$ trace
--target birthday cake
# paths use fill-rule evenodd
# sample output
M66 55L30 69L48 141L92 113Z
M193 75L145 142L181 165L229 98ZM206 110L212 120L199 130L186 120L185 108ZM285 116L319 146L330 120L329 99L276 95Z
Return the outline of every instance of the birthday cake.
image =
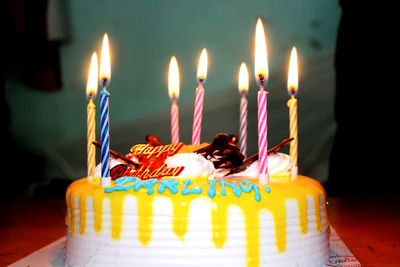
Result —
M269 151L268 165L270 177L268 185L258 184L258 167L257 154L245 159L235 143L235 138L226 134L218 134L211 143L198 145L170 144L164 145L155 140L133 146L127 155L111 160L111 175L113 180L110 186L102 188L98 178L91 179L83 178L72 183L66 193L67 209L66 223L67 227L66 266L252 266L323 266L329 255L328 235L329 229L325 192L317 180L300 175L291 180L289 156L279 152L279 145Z

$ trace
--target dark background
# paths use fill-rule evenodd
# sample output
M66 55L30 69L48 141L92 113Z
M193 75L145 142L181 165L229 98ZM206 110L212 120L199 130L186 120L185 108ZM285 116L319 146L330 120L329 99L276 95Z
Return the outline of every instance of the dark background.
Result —
M377 29L387 22L377 19L380 10L366 9L353 1L258 1L179 1L81 1L43 0L35 2L16 0L3 2L4 56L1 66L2 147L6 158L3 162L3 179L3 200L9 200L19 196L63 197L66 186L73 180L86 174L86 106L85 87L90 56L93 50L100 51L100 44L103 33L108 32L110 37L112 62L112 81L110 91L111 148L125 154L132 144L143 142L145 134L151 133L160 136L162 140L169 142L169 101L167 91L167 73L169 58L173 55L177 56L181 74L180 121L181 138L185 142L190 142L197 60L202 48L207 47L209 55L209 67L204 108L202 141L210 141L217 132L237 133L240 95L237 91L237 74L241 62L246 62L250 71L249 114L249 154L257 151L257 127L256 88L253 71L253 43L256 20L259 15L263 18L267 33L270 72L269 87L269 141L272 146L288 135L288 119L286 81L288 59L291 47L296 44L300 54L299 124L299 172L322 181L331 195L375 195L396 194L396 165L392 156L396 142L394 109L395 85L384 85L389 80L386 62L393 52L386 45L390 38Z

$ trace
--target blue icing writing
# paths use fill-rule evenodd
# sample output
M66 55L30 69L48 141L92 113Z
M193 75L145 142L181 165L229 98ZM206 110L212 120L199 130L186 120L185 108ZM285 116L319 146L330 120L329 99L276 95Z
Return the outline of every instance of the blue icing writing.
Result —
M208 182L210 185L210 187L208 191L208 195L210 198L214 198L216 196L216 192L215 188L217 181L216 179L211 180L213 181L208 181Z
M265 189L266 194L267 193L270 193L271 191L270 187L268 185Z
M240 197L241 193L241 191L239 187L237 186L236 181L233 181L230 183L224 180L222 180L220 181L221 189L221 194L222 196L226 196L226 191L225 187L227 186L232 188L233 192L236 197Z
M189 179L185 180L184 183L183 188L181 193L183 194L181 195L196 194L200 194L202 192L202 188L201 186L197 188L191 189L186 188L188 187L188 186L193 184L193 182Z
M137 177L125 176L118 178L114 181L114 183L119 184L124 184L130 182L135 182L139 179Z
M258 185L256 184L251 184L248 180L244 180L240 182L240 187L243 192L250 193L253 189L255 193L255 199L258 203L261 199L261 198Z
M139 189L143 187L147 188L147 194L149 195L153 193L154 191L154 186L158 181L158 179L154 178L153 178L142 181L140 180L134 184L134 191L138 191Z
M167 188L172 194L176 194L178 191L178 187L179 181L177 180L169 179L167 180L161 180L159 181L160 183L158 191L158 193L164 193Z
M131 177L125 176L123 177L121 177L115 180L116 186L112 187L105 188L104 191L106 193L111 193L115 191L126 191L134 187L136 183L138 180L139 179L135 177ZM125 185L128 183L132 183L133 184Z

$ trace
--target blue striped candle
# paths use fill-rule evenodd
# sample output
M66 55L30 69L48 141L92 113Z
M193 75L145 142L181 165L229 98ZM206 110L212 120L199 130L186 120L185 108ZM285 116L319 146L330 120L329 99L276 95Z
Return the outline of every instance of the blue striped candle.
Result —
M101 185L108 186L104 184L106 184L109 179L110 175L110 145L109 122L109 99L110 95L104 86L100 93L100 97L101 129Z
M108 34L104 34L103 41L101 56L100 69L99 81L102 88L100 95L100 111L101 145L101 186L104 187L111 185L110 168L110 145L109 122L109 99L110 95L106 88L110 83L111 76L110 59L108 38Z

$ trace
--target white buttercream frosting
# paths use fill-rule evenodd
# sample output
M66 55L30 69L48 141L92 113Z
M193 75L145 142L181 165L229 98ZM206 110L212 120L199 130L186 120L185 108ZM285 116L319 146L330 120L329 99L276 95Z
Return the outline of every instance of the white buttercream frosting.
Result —
M165 164L170 168L182 166L184 167L183 171L177 177L198 177L202 176L205 177L214 178L215 174L215 169L213 163L202 156L198 154L194 153L179 153L169 157L165 160Z
M270 175L286 175L290 173L291 164L290 162L290 158L287 154L281 153L275 153L277 154L269 155L268 158L268 170ZM248 168L241 172L230 175L227 177L241 177L254 178L258 178L259 165L258 160L254 162L248 167Z
M110 159L110 169L111 169L115 166L121 164L125 164L125 163L117 159L111 158ZM94 175L96 177L101 177L101 163L100 163L96 166L95 170Z
M227 171L224 169L215 169L211 161L196 153L179 153L165 159L165 163L169 168L183 166L184 170L177 177L198 177L200 176L212 178L225 176ZM291 164L290 162L290 158L287 154L281 153L278 153L268 156L268 169L270 175L286 175L290 173ZM258 161L254 161L248 168L241 172L230 175L227 177L237 177L258 178ZM111 157L110 162L111 168L119 164L125 164L125 163ZM95 167L95 176L100 177L101 175L101 163Z
M94 218L93 201L90 196L85 204L87 215L86 223L87 227L84 234L77 232L72 236L69 230L67 234L66 257L65 266L85 267L90 266L108 267L115 266L177 267L198 266L221 266L240 267L253 266L248 265L246 255L248 249L246 241L246 221L242 209L235 204L229 205L227 213L227 238L223 247L217 249L213 241L212 228L212 211L215 207L211 200L206 198L196 198L191 202L188 217L188 229L183 238L179 237L172 231L174 214L173 203L170 199L164 197L156 196L152 206L152 233L150 241L146 246L139 241L139 214L138 205L139 197L128 196L124 197L122 229L121 237L117 240L112 239L112 216L109 198L105 198L103 204L102 221L102 229L99 233L94 230ZM253 220L259 220L260 252L259 267L276 266L274 267L301 266L319 267L324 266L329 255L328 238L328 219L324 210L324 202L314 204L313 199L307 197L308 215L307 233L300 233L299 206L294 200L287 200L285 207L285 218L289 218L285 227L287 244L284 252L279 252L276 244L274 218L272 213L266 209L261 210ZM319 204L319 214L323 227L321 232L317 232L315 222L317 218L314 209ZM79 229L80 223L79 209L76 209L76 218L72 222L75 229ZM70 214L73 207L68 206ZM80 203L78 197L75 203Z

